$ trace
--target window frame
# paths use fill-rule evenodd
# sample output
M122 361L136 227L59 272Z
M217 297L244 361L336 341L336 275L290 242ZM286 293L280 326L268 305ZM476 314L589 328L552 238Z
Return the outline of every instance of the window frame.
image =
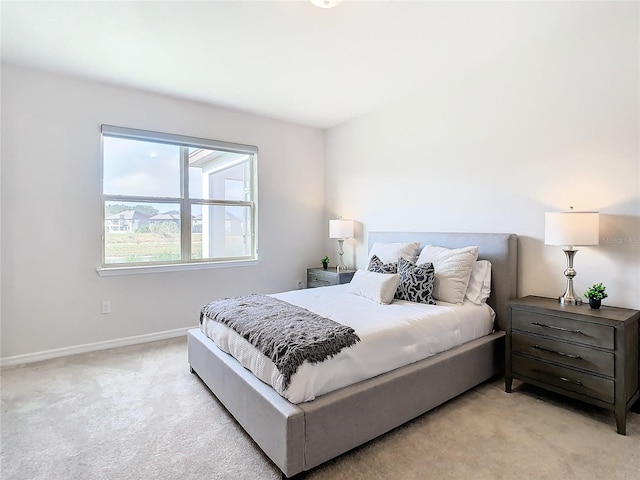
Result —
M101 128L100 157L100 209L101 267L96 270L101 275L108 275L211 268L257 264L258 258L258 185L257 158L258 150L256 146L199 138L102 124ZM117 263L106 263L106 220L105 209L107 202L120 202L169 203L180 205L180 259L165 261ZM104 137L112 137L174 145L181 147L180 164L180 197L155 197L104 193ZM191 258L192 240L192 230L191 213L192 205L237 206L248 208L250 213L250 255L234 257L223 257ZM250 157L246 160L249 168L249 200L220 200L189 197L189 148L199 148L246 155ZM235 165L246 162L241 161Z

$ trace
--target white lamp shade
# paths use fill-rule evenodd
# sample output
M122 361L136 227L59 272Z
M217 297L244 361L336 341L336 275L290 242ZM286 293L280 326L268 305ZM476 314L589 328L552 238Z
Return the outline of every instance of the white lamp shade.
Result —
M545 212L545 244L550 245L570 246L593 245L599 244L599 212Z
M354 220L335 219L329 221L329 234L330 238L343 239L350 238L354 237Z

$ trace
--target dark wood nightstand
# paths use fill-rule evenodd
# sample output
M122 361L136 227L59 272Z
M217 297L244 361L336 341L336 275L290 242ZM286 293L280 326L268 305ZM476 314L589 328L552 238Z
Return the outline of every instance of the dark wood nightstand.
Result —
M355 270L342 270L338 272L335 267L330 267L326 270L319 268L307 268L307 287L310 288L349 283L354 275Z
M591 309L587 304L577 306L560 304L557 299L529 296L509 302L510 316L507 330L505 380L505 391L511 392L513 378L530 384L607 409L615 413L618 434L626 435L626 412L639 399L639 356L638 352L640 311L607 306L603 306L598 310Z

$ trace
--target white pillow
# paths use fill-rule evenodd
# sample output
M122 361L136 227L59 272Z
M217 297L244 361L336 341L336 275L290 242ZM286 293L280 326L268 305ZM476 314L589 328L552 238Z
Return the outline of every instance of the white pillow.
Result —
M462 304L464 300L473 266L477 259L478 253L478 247L474 246L452 249L431 245L427 245L423 249L416 263L421 264L431 262L435 268L435 279L433 297L437 300L455 304Z
M465 298L476 304L481 304L486 303L491 291L491 263L486 260L479 260L475 262L472 270Z
M384 274L358 269L355 273L347 288L347 292L353 294L361 296L382 304L391 304L397 289L400 277L396 274Z
M400 257L402 256L414 263L418 254L418 250L420 246L420 242L404 243L387 243L375 242L369 253L369 261L373 255L377 255L378 257L384 264L397 262Z

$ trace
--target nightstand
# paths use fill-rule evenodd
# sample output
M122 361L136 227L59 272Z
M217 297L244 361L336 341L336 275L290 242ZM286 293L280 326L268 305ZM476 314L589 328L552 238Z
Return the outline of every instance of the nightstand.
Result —
M615 412L618 434L626 435L626 412L639 399L639 356L638 352L640 311L606 306L595 311L586 304L578 306L560 304L557 299L529 296L509 302L510 316L507 329L505 379L505 390L510 394L513 378Z
M349 283L354 275L355 270L342 270L338 272L335 267L330 267L327 271L322 268L307 268L307 287L310 288Z

